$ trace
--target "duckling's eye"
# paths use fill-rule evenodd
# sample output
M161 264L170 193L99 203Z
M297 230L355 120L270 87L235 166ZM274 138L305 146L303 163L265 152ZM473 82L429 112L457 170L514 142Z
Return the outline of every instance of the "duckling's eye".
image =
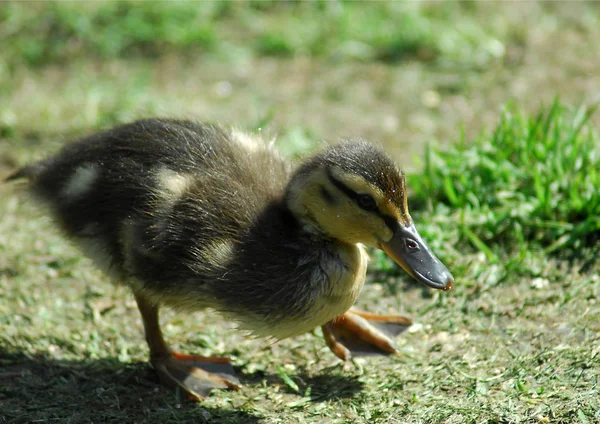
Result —
M357 202L360 207L365 210L371 211L377 209L377 205L375 201L370 195L366 194L358 194L357 197Z

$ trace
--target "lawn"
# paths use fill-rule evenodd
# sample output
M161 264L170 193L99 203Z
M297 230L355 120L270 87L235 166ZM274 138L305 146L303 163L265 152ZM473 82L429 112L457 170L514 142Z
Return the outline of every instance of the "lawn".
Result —
M358 306L372 312L405 314L416 322L398 341L400 357L360 359L343 364L327 349L319 331L273 344L250 338L212 314L162 314L165 337L181 352L231 356L245 386L238 392L218 391L197 405L161 385L149 365L141 321L131 293L115 287L69 244L18 186L0 183L0 423L60 422L407 423L600 423L600 140L596 104L600 99L600 49L600 9L596 3L410 2L257 2L183 3L78 2L6 3L0 7L0 179L18 166L51 153L75 137L140 117L162 115L220 122L273 136L285 156L302 158L328 140L357 135L382 143L408 174L411 213L420 232L455 275L456 285L450 293L433 292L416 284L382 254L372 251L368 280Z

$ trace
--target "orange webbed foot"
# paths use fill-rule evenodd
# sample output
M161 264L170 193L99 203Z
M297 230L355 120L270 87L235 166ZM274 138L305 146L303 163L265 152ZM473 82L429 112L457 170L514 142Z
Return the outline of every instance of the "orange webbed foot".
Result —
M192 401L199 401L204 397L208 396L213 389L233 389L237 390L241 387L240 382L229 359L225 357L207 357L177 353L173 353L168 355L162 355L158 357L152 358L151 362L163 383L172 387L177 387L185 392Z
M398 354L394 338L409 327L413 323L409 318L402 316L380 315L372 314L354 309L351 310L327 323L322 327L326 343L335 355L344 360L348 360L353 357Z

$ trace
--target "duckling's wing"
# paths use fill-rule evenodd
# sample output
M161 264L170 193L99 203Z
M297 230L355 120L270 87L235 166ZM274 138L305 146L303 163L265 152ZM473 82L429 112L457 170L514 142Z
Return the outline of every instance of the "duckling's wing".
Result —
M251 202L254 190L245 190L246 198L233 196L218 189L227 185L256 185L260 177L260 163L251 166L253 161L273 156L266 153L250 155L236 144L231 132L216 126L161 119L139 121L96 134L65 146L57 155L17 171L10 179L27 177L34 194L48 205L59 225L103 270L116 274L114 278L123 278L131 272L127 268L127 247L124 242L132 228L145 234L162 225L156 219L168 218L175 207L193 204L195 228L171 228L181 238L192 236L191 232L217 228L223 233L231 232L225 223L228 213L217 208L207 209L202 205L222 205L224 199L228 199L230 208L247 211L244 216L252 216L247 205L259 207L260 201ZM203 186L207 189L190 198L186 190L194 185ZM206 182L212 180L219 183L219 187L212 187ZM152 239L146 246L152 250L155 246ZM176 262L178 257L167 259Z

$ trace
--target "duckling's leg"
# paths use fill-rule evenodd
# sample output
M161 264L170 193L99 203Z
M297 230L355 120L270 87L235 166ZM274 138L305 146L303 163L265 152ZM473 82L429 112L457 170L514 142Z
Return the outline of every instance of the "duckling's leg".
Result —
M326 343L336 356L343 360L348 360L355 356L385 355L398 354L394 341L394 337L408 328L413 323L409 318L401 316L376 315L353 309L325 324L322 328Z
M173 352L164 340L159 324L158 313L159 307L137 292L135 296L142 317L145 331L146 339L150 349L150 359L163 384L182 389L190 399L197 401L206 396L215 388L227 388L236 389L240 388L239 381L228 358L208 357L182 354Z

